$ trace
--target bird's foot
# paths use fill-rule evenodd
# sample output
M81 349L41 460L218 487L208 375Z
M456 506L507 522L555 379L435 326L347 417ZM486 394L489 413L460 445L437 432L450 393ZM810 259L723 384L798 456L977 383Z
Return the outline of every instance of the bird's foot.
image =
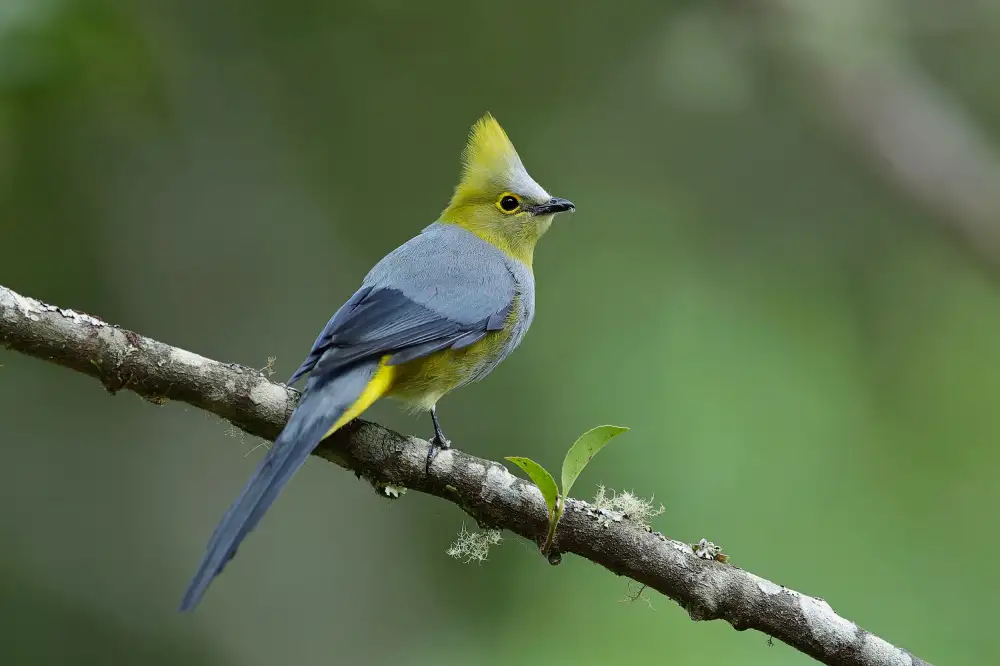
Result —
M437 433L430 441L430 445L427 456L425 470L425 474L429 474L430 467L434 458L435 458L439 451L451 448L451 441L446 438L441 433Z

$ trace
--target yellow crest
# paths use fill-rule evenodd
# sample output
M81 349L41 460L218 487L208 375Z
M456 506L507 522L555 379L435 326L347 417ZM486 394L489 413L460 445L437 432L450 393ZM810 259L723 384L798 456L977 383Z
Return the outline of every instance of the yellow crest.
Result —
M463 168L461 179L448 206L441 214L439 221L459 225L530 267L534 245L551 223L552 215L535 216L530 210L523 209L521 201L533 205L548 201L551 197L526 171L512 143L503 129L493 116L487 113L473 125L462 155ZM518 204L515 210L502 207L502 202L508 198L516 200Z
M516 150L501 126L491 114L487 113L472 127L468 142L462 154L463 167L462 185L475 186L486 182L509 179L516 173L524 169Z

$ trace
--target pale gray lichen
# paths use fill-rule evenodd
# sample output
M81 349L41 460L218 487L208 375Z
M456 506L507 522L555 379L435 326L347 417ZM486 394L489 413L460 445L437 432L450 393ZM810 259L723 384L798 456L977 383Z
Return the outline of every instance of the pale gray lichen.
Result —
M747 573L747 575L751 580L756 582L759 590L764 594L768 596L772 596L784 593L787 593L795 597L799 596L799 593L762 578L753 574Z
M719 561L724 563L728 561L728 556L722 552L721 547L702 537L698 543L692 545L693 552L695 556L702 559Z
M257 405L271 411L284 411L288 399L288 395L285 389L268 381L260 381L251 388L249 397L252 402ZM231 392L235 392L236 386L234 382Z
M814 639L835 651L839 650L853 642L858 628L856 624L836 614L828 603L824 600L801 594L798 599L798 605Z
M376 493L381 497L391 500L399 499L403 495L408 491L405 487L394 485L384 481L372 479L368 477L365 477L371 484Z
M269 378L275 375L274 364L276 360L276 356L269 356L267 359L267 364L262 368L257 371L262 375Z
M628 584L629 593L619 602L623 603L633 603L638 600L642 599L651 610L656 610L648 597L644 593L648 586L645 584L640 584L635 581L630 580ZM633 587L637 585L639 586L637 590L633 592Z
M389 484L380 485L380 492L385 496L391 499L397 499L407 492L406 488Z
M487 559L490 547L498 545L502 542L502 530L489 529L478 532L469 532L464 523L456 541L445 551L449 556L467 563L474 561L482 562Z
M661 504L656 507L652 498L648 500L638 496L631 492L625 491L619 493L600 484L594 502L599 514L611 514L604 516L615 522L623 518L650 529L652 519L665 512L665 507ZM616 521L615 516L621 516Z
M102 327L106 325L102 320L87 314L75 311L71 309L63 309L52 306L43 306L44 309L51 311L57 310L61 315L74 321L74 323L84 323L98 327Z
M486 486L495 487L505 490L511 487L517 481L517 477L512 474L504 467L500 465L490 465L486 471Z
M39 321L41 318L36 314L43 311L43 304L36 300L28 297L23 296L16 292L5 287L0 287L0 303L7 307L13 306L20 312L21 316L25 317L32 321Z
M191 352L178 348L173 348L170 352L170 361L191 367L200 368L212 363L207 358Z

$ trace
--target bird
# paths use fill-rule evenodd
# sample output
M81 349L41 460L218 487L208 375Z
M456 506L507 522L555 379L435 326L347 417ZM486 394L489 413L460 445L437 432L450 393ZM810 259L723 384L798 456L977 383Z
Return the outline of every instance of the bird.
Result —
M381 397L400 400L413 410L429 412L434 430L426 462L428 474L437 452L452 445L441 429L436 407L439 400L453 390L485 377L521 343L535 315L535 288L532 264L536 242L546 233L556 215L576 210L571 200L551 196L528 173L506 132L489 112L473 125L462 153L461 178L449 202L437 220L380 260L364 278L359 289L338 309L319 334L305 360L286 383L290 386L307 376L300 400L289 420L211 536L204 555L182 599L180 611L192 611L273 502L321 441L361 414Z

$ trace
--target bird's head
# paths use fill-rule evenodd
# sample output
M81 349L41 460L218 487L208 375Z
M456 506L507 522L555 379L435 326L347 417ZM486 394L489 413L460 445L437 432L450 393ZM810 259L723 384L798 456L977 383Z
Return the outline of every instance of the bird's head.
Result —
M535 244L550 226L553 218L558 213L575 210L574 204L566 199L552 197L528 174L513 145L500 125L490 114L486 114L473 127L467 144L463 152L463 166L462 177L447 208L441 215L441 221L462 226L514 257L530 265Z

